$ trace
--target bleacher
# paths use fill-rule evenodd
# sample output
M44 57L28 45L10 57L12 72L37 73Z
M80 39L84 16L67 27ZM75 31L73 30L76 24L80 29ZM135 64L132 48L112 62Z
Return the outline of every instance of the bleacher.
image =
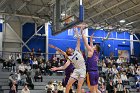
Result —
M64 78L63 74L62 76L43 76L43 82L37 81L39 82L33 82L34 84L34 90L31 90L30 88L30 92L33 93L47 93L45 91L45 87L48 83L50 81L60 81ZM9 93L9 90L10 88L8 84L9 84L8 76L9 78L9 75L13 72L8 72L6 69L2 71L2 67L1 69L2 65L1 63L0 65L0 93ZM18 93L21 93L21 91L23 87L24 86L18 86ZM31 77L33 78L34 77L34 73L32 73Z

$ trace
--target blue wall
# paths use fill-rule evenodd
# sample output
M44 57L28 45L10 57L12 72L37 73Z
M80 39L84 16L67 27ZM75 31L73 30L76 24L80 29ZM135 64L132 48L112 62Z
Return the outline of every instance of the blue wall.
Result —
M103 53L104 56L109 56L112 51L114 54L114 56L118 56L118 50L128 50L130 54L130 43L129 41L117 40L106 40L98 39L96 38L94 42L95 43L99 44L101 47L101 54ZM72 36L74 35L68 35L68 31L62 32L62 33L55 36L53 36L51 35L52 31L51 32L51 27L49 24L48 33L48 38L49 44L52 44L58 47L64 51L69 47L74 48L76 47L76 39ZM45 37L34 36L27 44L31 49L34 48L36 52L38 48L41 48L44 53L45 51L45 41L46 43ZM35 32L35 24L31 23L26 23L23 27L22 38L24 42L28 40ZM120 33L113 31L115 32L111 32L110 36L108 37L111 38L128 39L130 39L130 34L128 32L124 32ZM107 32L103 30L97 30L89 29L88 35L89 34L90 36L93 32L95 37L106 37L108 32ZM140 43L138 42L134 42L134 55L136 56L140 56ZM81 39L81 50L83 51L85 50L83 41ZM57 51L49 47L49 53L54 53ZM45 27L43 27L39 32L39 33L44 34L45 32ZM28 51L26 47L24 45L23 49L23 53L24 52ZM109 49L108 44L112 45L111 46ZM139 38L140 40L140 35L137 35ZM38 28L39 30L39 27ZM126 43L123 43L124 42Z
M139 57L140 57L140 42L134 42L134 56ZM140 40L140 34L136 34L136 35ZM133 39L136 40L135 36L133 36Z
M73 48L74 49L75 49L77 41L75 40L78 40L74 38L73 35L68 35L68 31L65 31L60 34L56 35L57 36L53 36L52 37L51 32L52 34L51 27L49 24L49 29L48 34L49 38L48 36L49 40L49 44L52 44L58 47L64 51L69 47ZM81 51L84 51L84 44L81 39ZM51 48L49 48L49 53L54 53L57 51Z
M101 54L103 54L105 56L109 56L111 52L112 53L113 51L114 55L114 56L118 56L118 50L128 50L130 53L130 42L129 41L115 40L106 40L98 39L96 38L94 42L95 43L99 43L101 48ZM109 37L109 38L113 38L126 39L130 39L130 34L126 32L118 33L114 31L113 33L112 31ZM92 35L90 34L94 33L94 36L97 37L106 37L108 32L107 32L103 30L96 30L96 31L92 29L89 29L89 33L87 34ZM109 43L111 46L112 47L108 47ZM125 43L126 44L123 43L124 41Z
M42 48L41 49L44 54L46 48L45 45L46 45L46 41L45 37L39 36L35 36L26 44L28 45L30 49L34 48L36 52L38 49L38 48ZM23 41L26 42L35 32L35 24L33 23L27 23L23 25L22 30L22 34L23 32L22 37ZM41 33L44 34L45 32L45 27L44 27L37 33ZM27 52L29 50L24 46L22 50L23 52ZM36 28L38 29L41 27Z
M2 32L2 23L0 23L0 32Z

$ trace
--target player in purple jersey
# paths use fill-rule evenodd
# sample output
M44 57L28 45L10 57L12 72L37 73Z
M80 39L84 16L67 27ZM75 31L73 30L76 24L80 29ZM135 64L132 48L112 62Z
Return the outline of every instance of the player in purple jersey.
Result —
M87 38L84 34L82 29L81 31L82 37L86 48L88 53L88 57L86 63L87 76L87 80L88 86L90 90L91 93L100 93L100 91L98 89L98 77L99 79L98 67L97 63L99 59L99 55L100 47L99 45L94 45L93 47L93 39L92 41L93 35L91 35L90 40L90 46L88 43Z

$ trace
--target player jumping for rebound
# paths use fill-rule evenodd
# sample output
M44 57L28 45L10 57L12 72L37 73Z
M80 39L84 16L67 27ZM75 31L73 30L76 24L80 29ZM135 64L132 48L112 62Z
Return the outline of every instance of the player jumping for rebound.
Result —
M73 48L68 48L67 51L67 53L71 55L72 56L68 56L65 52L58 48L52 45L49 45L50 47L55 49L65 56L68 60L67 61L64 66L58 67L54 67L50 69L54 71L59 70L66 69L67 67L67 65L68 67L70 63L74 63L73 64L75 68L73 72L70 77L66 86L66 93L69 93L69 91L72 85L75 81L78 81L77 92L77 93L81 93L81 88L83 84L85 76L86 76L86 70L85 61L82 54L80 50L80 37L78 37L77 40L77 45L75 50L71 49Z
M97 63L99 59L99 55L100 47L99 45L94 45L93 47L93 39L92 41L93 35L91 35L90 40L90 46L88 43L87 38L84 34L82 29L81 31L82 37L86 48L88 53L88 57L86 63L87 76L87 80L88 86L90 90L91 93L100 93L100 91L98 89L98 80L99 76Z

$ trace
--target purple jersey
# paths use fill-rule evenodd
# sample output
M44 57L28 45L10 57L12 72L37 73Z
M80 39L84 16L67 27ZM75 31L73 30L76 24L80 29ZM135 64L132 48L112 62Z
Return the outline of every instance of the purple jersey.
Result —
M97 63L98 63L99 58L99 54L95 49L94 52L92 56L93 57L88 57L87 60L86 64L87 68L87 72L93 71L97 71L98 69Z
M72 63L70 63L70 64L65 70L65 75L66 77L70 77L71 73L73 73L74 67Z

